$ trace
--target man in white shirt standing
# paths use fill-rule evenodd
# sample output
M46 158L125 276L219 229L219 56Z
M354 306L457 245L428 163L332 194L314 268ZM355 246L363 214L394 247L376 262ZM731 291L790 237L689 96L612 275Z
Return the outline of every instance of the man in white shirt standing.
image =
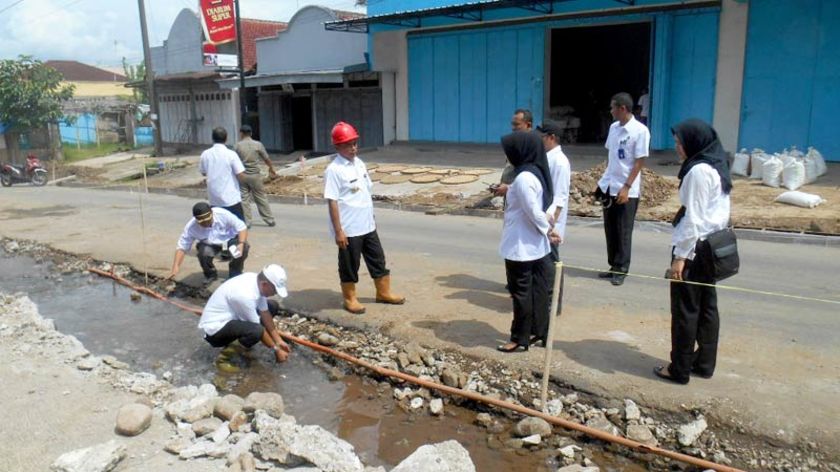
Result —
M238 155L226 147L227 133L223 127L217 127L212 132L213 146L202 153L200 157L199 169L202 175L206 176L208 195L208 199L211 206L224 208L244 221L243 211L239 181L244 178L245 169Z
M642 89L642 94L639 98L638 103L640 110L640 116L639 121L647 127L649 123L650 99L648 88Z
M198 259L207 282L214 280L219 276L212 260L218 255L230 260L229 269L229 278L233 278L242 273L249 250L249 245L247 241L248 233L245 223L230 212L222 208L212 208L205 202L198 202L193 207L193 217L186 225L179 239L171 270L167 278L172 279L178 274L186 253L189 252L194 242L198 241L196 248Z
M553 228L559 238L558 244L551 243L551 253L553 262L559 262L559 244L562 244L565 238L565 229L567 221L571 171L569 160L562 150L559 137L564 131L557 122L550 120L544 120L542 125L537 127L537 131L541 133L543 143L546 153L549 166L554 194L552 205L548 209L549 218L553 224Z
M390 293L390 272L386 267L385 255L376 231L371 193L372 184L365 165L357 155L359 135L354 127L344 122L339 122L333 127L331 135L337 154L324 173L325 184L324 197L328 202L329 217L331 222L330 229L338 248L338 266L343 298L343 309L355 314L365 313L365 307L357 300L355 287L358 282L358 272L361 257L363 255L369 272L374 281L376 289L376 303L403 304L406 298Z
M630 266L633 228L640 195L641 181L641 172L644 166L644 160L649 154L650 133L646 126L635 119L632 113L633 101L628 93L618 93L612 97L610 110L615 122L611 125L605 146L608 150L608 165L598 184L599 189L606 196L603 214L608 256L609 271L599 273L599 277L610 279L612 284L616 286L622 285Z
M269 310L267 298L276 295L284 298L288 296L286 285L287 275L285 271L279 264L269 264L259 273L245 273L236 278L227 281L214 291L204 308L198 326L204 332L204 338L212 347L225 347L236 341L247 350L260 341L274 351L276 362L284 362L288 357L291 348L281 339ZM220 357L219 362L225 362L226 358Z

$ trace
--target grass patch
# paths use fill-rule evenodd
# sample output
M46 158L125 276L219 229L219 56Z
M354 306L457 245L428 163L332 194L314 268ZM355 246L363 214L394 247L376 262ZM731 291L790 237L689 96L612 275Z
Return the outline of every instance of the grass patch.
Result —
M70 163L92 158L104 156L118 152L131 150L131 147L118 143L104 143L99 145L84 145L78 148L74 145L63 144L62 149L65 158L65 162Z

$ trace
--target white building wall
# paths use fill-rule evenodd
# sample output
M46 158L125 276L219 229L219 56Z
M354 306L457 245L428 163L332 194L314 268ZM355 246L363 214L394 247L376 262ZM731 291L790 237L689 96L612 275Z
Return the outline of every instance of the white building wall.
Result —
M377 71L393 73L393 80L391 84L386 84L385 74L383 74L382 86L383 90L383 108L384 142L388 143L394 140L405 141L409 139L408 107L408 69L406 32L402 30L376 33L373 37L373 69ZM388 124L393 122L393 132L394 138L389 138ZM386 87L391 87L393 92L386 92ZM392 95L393 99L389 100L385 93Z

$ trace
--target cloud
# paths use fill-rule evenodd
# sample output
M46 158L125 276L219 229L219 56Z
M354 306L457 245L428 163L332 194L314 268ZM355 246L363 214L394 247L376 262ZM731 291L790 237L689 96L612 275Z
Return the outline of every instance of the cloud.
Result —
M0 58L15 58L20 54L31 55L43 60L58 59L76 60L95 65L119 65L123 56L131 63L140 63L143 57L137 2L130 0L27 0L0 14ZM319 4L338 9L363 11L355 7L355 0L242 0L241 8L243 17L280 21L288 21L297 9L310 4ZM174 19L183 8L190 8L197 11L198 0L146 0L151 46L159 46L166 39Z

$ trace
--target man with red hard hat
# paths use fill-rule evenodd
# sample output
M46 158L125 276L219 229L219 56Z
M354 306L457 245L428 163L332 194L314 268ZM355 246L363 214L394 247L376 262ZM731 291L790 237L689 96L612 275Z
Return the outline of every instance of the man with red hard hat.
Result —
M376 230L371 193L372 184L365 165L357 155L359 135L354 127L344 122L339 122L332 128L332 141L337 151L335 158L325 171L325 184L324 197L328 202L329 215L331 223L330 230L338 247L338 268L342 289L344 309L355 314L365 313L365 308L356 298L356 287L361 256L363 256L369 272L374 281L376 289L376 303L403 304L406 298L390 293L390 273L386 266L385 256Z

